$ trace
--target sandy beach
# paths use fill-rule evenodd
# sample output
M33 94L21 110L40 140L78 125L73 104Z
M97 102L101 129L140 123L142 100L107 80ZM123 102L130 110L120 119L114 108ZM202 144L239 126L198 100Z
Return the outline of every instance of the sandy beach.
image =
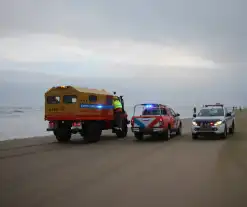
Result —
M149 140L142 142L135 141L131 132L126 140L118 140L108 131L104 132L101 142L87 145L77 136L68 144L58 144L53 136L39 137L4 141L0 142L0 206L4 207L21 206L48 206L57 206L92 207L96 206L117 207L157 206L178 207L209 207L207 206L242 207L247 206L247 111L236 112L236 133L225 140L192 140L190 133L191 119L184 120L183 136L174 138L167 142Z

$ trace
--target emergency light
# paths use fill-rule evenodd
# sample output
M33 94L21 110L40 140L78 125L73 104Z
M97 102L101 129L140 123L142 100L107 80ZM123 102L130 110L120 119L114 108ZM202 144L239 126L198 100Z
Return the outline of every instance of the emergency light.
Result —
M61 88L66 89L64 88L69 88L69 86L55 86L57 87L54 86L53 88L58 88L56 89L60 88L63 89Z
M156 104L152 103L154 104L150 103L148 104L141 104L146 108L148 108L159 107L159 104Z

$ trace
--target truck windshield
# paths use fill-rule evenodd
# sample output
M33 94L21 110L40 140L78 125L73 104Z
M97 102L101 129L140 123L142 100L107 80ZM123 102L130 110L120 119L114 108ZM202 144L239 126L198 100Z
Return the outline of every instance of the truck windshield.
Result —
M198 116L205 116L203 117L210 116L224 116L224 110L221 108L207 108L205 109L201 109L199 113L198 112Z

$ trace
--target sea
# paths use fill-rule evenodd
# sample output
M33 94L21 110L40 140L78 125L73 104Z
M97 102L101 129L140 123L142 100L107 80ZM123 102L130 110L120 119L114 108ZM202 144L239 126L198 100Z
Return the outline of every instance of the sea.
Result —
M11 139L15 139L32 137L39 136L45 136L52 135L52 133L46 131L47 125L48 125L47 121L44 121L44 107L38 107L12 107L0 106L0 141ZM191 118L193 114L192 110L194 106L179 106L174 108L175 112L180 113L181 118ZM124 106L130 118L133 114L134 110L133 106Z

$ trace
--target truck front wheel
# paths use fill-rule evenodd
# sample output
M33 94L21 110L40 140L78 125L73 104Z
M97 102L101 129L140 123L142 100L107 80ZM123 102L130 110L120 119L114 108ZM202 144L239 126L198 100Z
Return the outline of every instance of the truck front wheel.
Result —
M193 140L197 140L198 139L198 135L196 134L192 134L192 138Z
M123 122L122 129L123 130L119 131L117 129L116 134L118 138L123 138L127 136L128 130L127 120L124 120Z
M162 135L163 140L166 141L170 140L171 138L171 133L170 126L168 126L168 127L164 132Z
M182 134L182 125L181 122L176 132L176 135L181 136Z
M230 134L234 134L235 130L235 123L233 122L231 127L229 128L229 132Z
M223 134L220 135L222 136L219 136L223 139L226 139L228 134L227 131L227 126L225 124L225 128Z

